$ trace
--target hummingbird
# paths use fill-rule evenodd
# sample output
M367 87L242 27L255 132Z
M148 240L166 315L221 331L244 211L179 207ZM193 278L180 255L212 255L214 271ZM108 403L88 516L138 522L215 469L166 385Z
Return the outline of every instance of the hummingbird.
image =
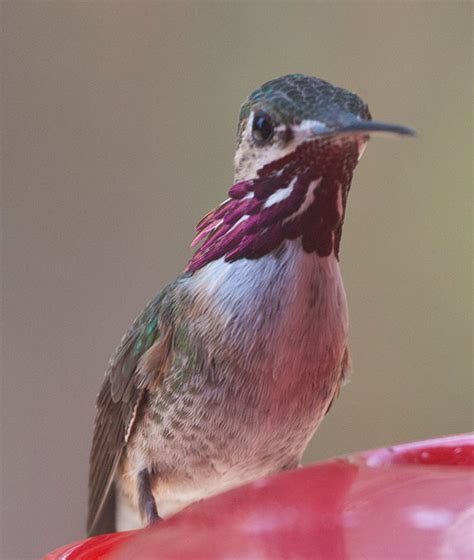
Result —
M414 135L408 127L372 120L367 104L358 95L315 77L292 73L269 81L250 94L240 109L234 165L234 182L225 201L198 222L193 255L183 273L151 300L129 329L110 360L98 398L90 461L88 531L90 535L145 526L173 514L191 503L269 474L297 467L307 445L350 372L347 303L339 265L339 250L348 194L353 173L371 134Z

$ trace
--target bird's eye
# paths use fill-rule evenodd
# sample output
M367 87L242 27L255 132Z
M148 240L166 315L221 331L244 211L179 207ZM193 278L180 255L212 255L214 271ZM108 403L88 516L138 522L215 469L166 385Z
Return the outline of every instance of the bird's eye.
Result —
M257 144L263 144L269 140L272 136L274 131L274 127L271 118L266 113L262 112L257 112L254 117L253 121L252 132L252 136Z

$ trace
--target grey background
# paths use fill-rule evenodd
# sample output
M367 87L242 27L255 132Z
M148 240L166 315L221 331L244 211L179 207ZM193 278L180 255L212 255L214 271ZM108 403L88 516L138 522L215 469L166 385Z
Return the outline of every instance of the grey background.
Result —
M2 559L37 558L44 552L84 535L87 463L96 394L108 358L127 326L149 298L175 276L186 263L195 222L224 198L231 181L237 109L249 91L267 79L293 71L317 75L356 91L368 101L374 117L412 125L420 132L417 141L373 140L357 171L350 197L342 247L342 267L352 315L350 336L355 375L308 448L306 462L365 448L472 429L471 171L472 143L471 4L467 2L310 2L6 2L2 3L3 256L2 275Z

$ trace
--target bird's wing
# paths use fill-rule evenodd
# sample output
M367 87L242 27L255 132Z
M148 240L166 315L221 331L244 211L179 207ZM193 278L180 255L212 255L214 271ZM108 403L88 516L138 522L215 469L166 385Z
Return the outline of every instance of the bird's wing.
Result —
M151 301L126 334L111 359L97 401L97 411L90 460L89 483L89 499L87 529L88 534L94 534L101 523L101 515L112 488L112 482L124 448L129 438L144 391L160 383L164 377L170 360L172 340L172 326L163 324L161 311L165 294L163 292Z

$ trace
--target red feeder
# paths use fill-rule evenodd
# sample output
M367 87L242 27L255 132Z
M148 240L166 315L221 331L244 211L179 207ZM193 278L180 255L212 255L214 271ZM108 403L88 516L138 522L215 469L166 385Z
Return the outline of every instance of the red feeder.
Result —
M399 559L473 560L474 553L474 435L466 434L381 449L333 460L263 479L193 505L165 521L145 530L99 536L61 548L45 556L43 560L179 560L251 560L307 559L312 560L380 560Z

